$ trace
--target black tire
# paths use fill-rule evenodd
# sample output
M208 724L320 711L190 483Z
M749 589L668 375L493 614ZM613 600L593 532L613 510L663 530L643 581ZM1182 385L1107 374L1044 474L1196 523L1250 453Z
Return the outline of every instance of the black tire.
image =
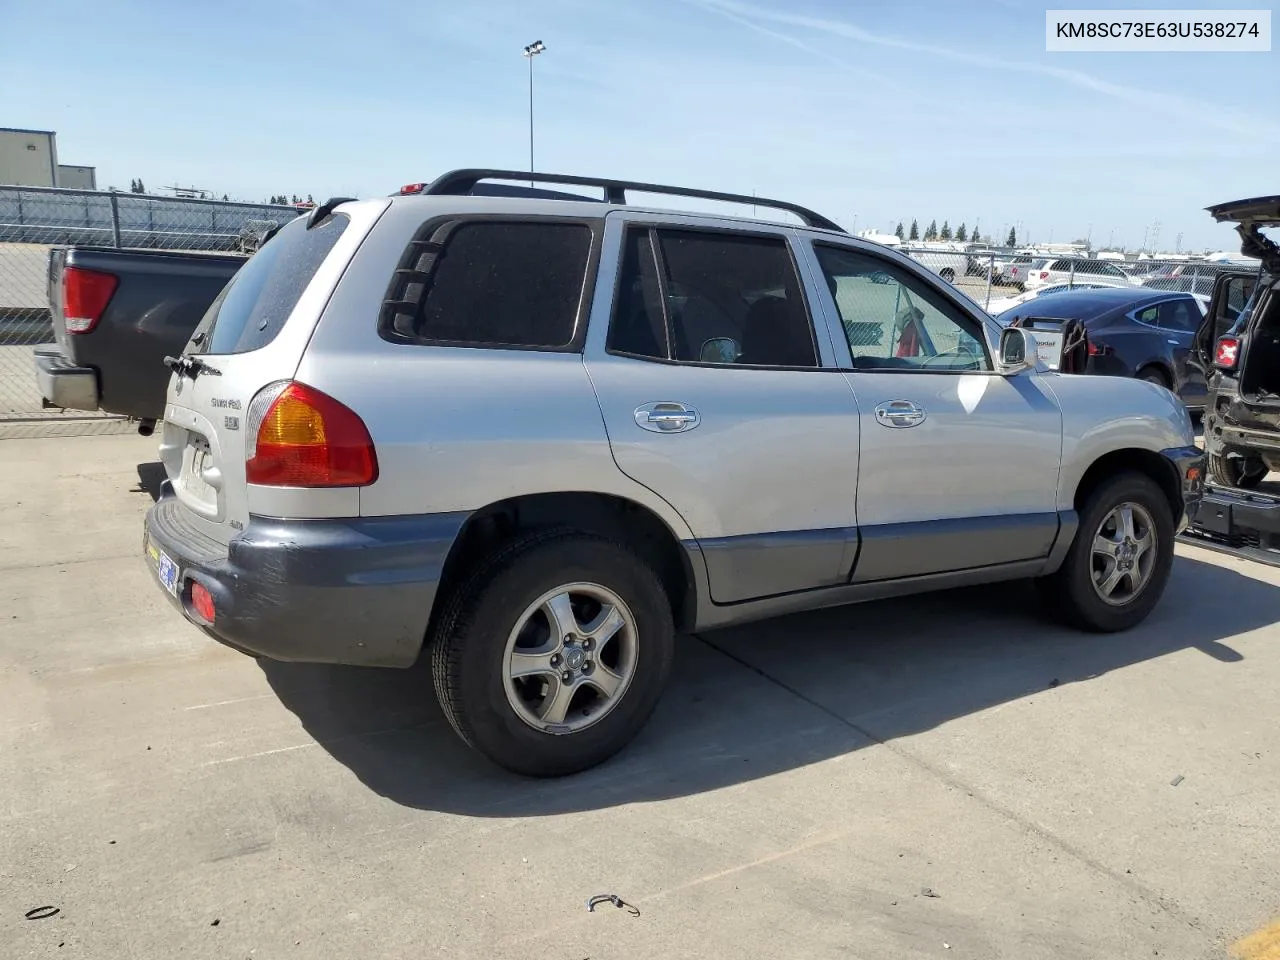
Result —
M943 268L940 272L940 277L945 281L949 283L953 283L955 279L955 271L951 268Z
M622 543L578 531L559 529L532 533L511 542L482 563L452 597L431 638L431 667L437 695L445 716L463 740L504 768L526 776L551 777L581 772L604 761L626 746L646 723L666 685L674 653L674 628L668 595L652 569ZM507 639L524 610L549 589L578 581L600 584L617 594L630 610L636 622L636 662L631 681L610 712L590 726L572 733L554 734L536 729L521 719L506 698L504 656Z
M1143 380L1163 387L1167 389L1171 389L1171 380L1167 374L1160 368L1155 366L1148 366L1141 369L1137 375L1137 379Z
M1078 531L1060 570L1036 582L1050 611L1060 619L1083 630L1104 633L1123 631L1137 625L1147 617L1164 592L1174 557L1174 517L1170 504L1158 485L1146 475L1126 470L1105 481L1090 495L1080 511ZM1157 553L1150 577L1143 588L1127 604L1110 605L1098 595L1093 582L1093 540L1103 521L1114 508L1125 502L1134 502L1145 508L1153 520Z
M1210 476L1229 487L1251 490L1259 486L1268 473L1267 463L1256 457L1231 457L1224 454L1219 455L1211 454L1207 457Z

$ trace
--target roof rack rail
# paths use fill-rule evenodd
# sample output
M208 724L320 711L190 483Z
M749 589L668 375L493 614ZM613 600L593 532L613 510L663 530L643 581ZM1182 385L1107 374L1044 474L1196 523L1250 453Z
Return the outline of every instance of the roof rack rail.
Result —
M481 180L507 180L603 187L605 203L625 204L627 190L641 192L694 198L773 208L789 212L799 217L806 226L846 233L844 229L824 216L797 204L760 197L615 179L509 170L472 168L455 170L442 174L420 191L424 195L468 195Z

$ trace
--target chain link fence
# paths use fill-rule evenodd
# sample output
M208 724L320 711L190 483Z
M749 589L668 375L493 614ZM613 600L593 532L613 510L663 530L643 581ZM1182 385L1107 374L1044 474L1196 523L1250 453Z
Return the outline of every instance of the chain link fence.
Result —
M251 252L259 234L270 224L282 223L299 214L296 207L51 188L0 186L0 438L16 436L68 436L81 434L127 432L133 428L122 418L85 411L64 411L45 408L35 380L34 349L53 342L47 275L49 252L53 247L75 244L115 248L201 252Z

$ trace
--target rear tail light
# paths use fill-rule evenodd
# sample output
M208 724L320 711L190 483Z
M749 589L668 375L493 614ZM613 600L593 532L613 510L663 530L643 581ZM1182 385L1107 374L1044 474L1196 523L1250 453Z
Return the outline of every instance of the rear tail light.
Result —
M215 606L213 598L208 589L198 582L193 580L191 590L191 601L192 605L199 616L210 624L215 623Z
M1111 353L1111 348L1106 344L1090 338L1087 342L1087 349L1089 356L1094 356L1107 355Z
M79 334L91 332L99 321L119 283L118 277L109 273L71 266L64 268L62 277L64 325L68 333Z
M426 189L427 183L413 183L402 186L400 190L400 195L409 195L420 194Z
M1238 361L1240 342L1238 338L1231 336L1224 336L1216 342L1214 364L1219 368L1226 370L1234 369Z
M246 455L246 481L251 484L307 488L364 486L374 482L378 474L377 457L371 437L364 423L353 411L321 391L296 381L286 381L265 388L252 400L246 419L246 432L250 439Z

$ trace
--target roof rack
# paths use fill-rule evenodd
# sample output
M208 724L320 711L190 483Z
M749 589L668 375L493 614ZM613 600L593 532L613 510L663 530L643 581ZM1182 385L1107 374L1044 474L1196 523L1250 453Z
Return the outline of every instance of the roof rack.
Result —
M694 198L773 208L789 212L799 217L806 226L846 233L844 229L824 216L797 204L767 198L673 186L604 178L495 169L476 169L454 170L441 175L421 190L422 195L468 195L481 180L511 180L599 187L604 189L604 201L611 204L626 204L626 191L632 191Z

